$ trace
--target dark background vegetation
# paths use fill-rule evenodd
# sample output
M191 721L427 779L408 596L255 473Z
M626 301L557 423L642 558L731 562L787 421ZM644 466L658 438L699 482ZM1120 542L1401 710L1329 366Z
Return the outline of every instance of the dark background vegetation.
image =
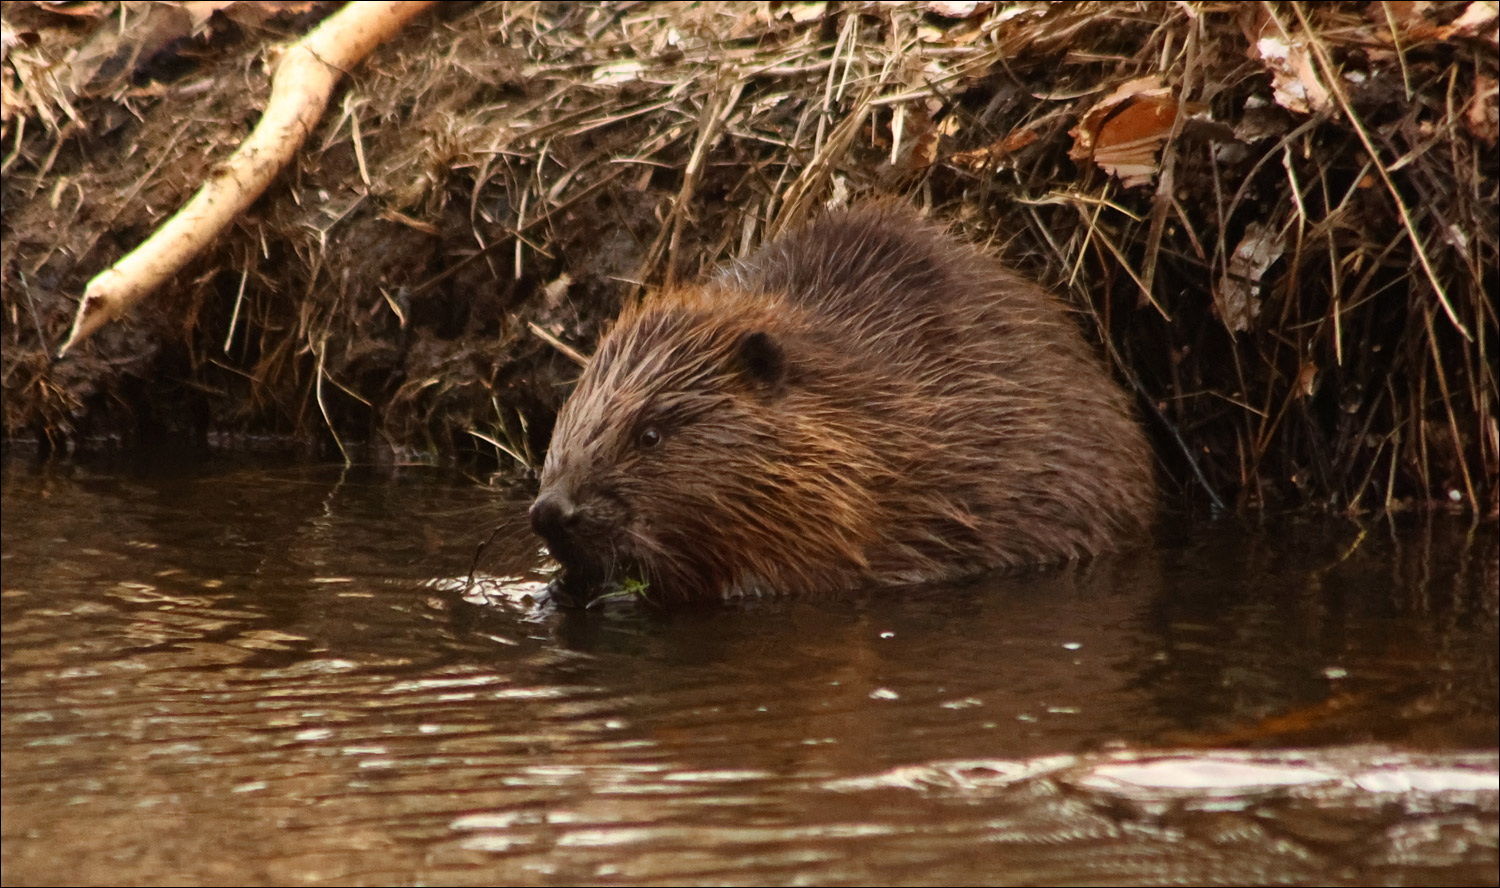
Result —
M1496 514L1497 51L1495 18L1484 3L1194 4L531 3L441 4L350 73L296 164L215 245L144 306L62 360L55 359L86 281L140 242L252 128L268 94L267 53L337 8L327 3L224 4L211 15L170 3L4 3L2 424L7 448L300 447L318 456L465 461L516 473L536 462L577 365L622 303L649 286L694 278L833 202L897 193L1056 289L1138 400L1170 495L1185 503L1328 507L1352 511L1438 506Z

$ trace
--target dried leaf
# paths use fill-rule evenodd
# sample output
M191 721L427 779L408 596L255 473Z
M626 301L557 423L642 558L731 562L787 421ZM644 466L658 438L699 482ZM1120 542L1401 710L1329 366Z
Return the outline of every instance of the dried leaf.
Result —
M1135 101L1109 120L1100 130L1093 160L1103 169L1120 178L1123 188L1150 183L1157 170L1157 150L1169 135L1177 112L1176 102L1166 104L1149 99Z
M1255 50L1272 74L1275 101L1290 110L1301 113L1320 113L1330 105L1331 97L1318 78L1304 40L1289 41L1280 36L1262 37L1255 45Z
M1274 97L1277 104L1297 113L1320 113L1332 105L1331 95L1321 82L1309 51L1307 38L1302 35L1290 35L1283 30L1280 23L1263 10L1257 9L1258 14L1243 22L1245 32L1251 43L1248 53L1252 59L1260 59L1272 76Z
M1228 268L1214 294L1215 305L1221 320L1231 332L1240 332L1250 329L1260 310L1260 293L1261 281L1268 268L1282 256L1285 246L1282 234L1256 221L1247 225L1244 235L1231 256Z
M924 5L929 13L946 18L966 18L986 11L993 6L993 2L985 2L985 0L970 0L970 2L961 2L961 0L952 0L952 2L942 2L942 0L932 0Z
M1463 117L1465 128L1476 138L1493 148L1500 142L1500 84L1494 76L1481 74L1476 77L1474 94Z
M794 2L783 5L778 12L779 16L789 18L796 23L802 23L819 20L826 14L826 2Z
M1446 27L1439 29L1438 36L1443 39L1450 39L1456 36L1480 39L1493 49L1500 45L1500 4L1492 0L1477 0L1470 4L1461 15Z
M996 170L1004 168L1006 156L1036 142L1041 136L1035 129L1015 129L1003 137L982 148L953 154L948 160L952 163L975 171Z
M1302 363L1295 386L1295 397L1299 399L1313 396L1317 389L1319 368L1315 361L1307 360Z
M1156 76L1148 76L1126 82L1091 108L1070 132L1075 140L1069 156L1080 161L1091 159L1105 171L1120 178L1124 188L1150 183L1158 168L1156 152L1170 135L1179 110L1179 102ZM1206 107L1194 105L1189 112L1198 113L1206 111Z

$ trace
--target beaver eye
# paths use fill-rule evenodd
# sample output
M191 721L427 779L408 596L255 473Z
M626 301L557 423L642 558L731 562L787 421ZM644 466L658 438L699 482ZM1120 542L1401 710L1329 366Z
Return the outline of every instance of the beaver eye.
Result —
M655 426L648 426L639 432L637 440L639 446L644 449L650 449L660 445L662 438L662 434Z

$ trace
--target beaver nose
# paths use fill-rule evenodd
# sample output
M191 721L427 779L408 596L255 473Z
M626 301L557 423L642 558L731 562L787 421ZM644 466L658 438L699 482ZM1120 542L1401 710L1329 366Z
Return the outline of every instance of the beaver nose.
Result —
M579 514L577 507L565 493L555 490L542 492L529 509L529 517L533 530L551 545L565 539L578 522Z

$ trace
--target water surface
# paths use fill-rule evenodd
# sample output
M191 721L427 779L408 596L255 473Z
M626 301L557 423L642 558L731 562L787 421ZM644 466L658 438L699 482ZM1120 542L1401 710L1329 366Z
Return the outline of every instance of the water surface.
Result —
M534 599L545 576L519 497L431 469L384 471L224 465L165 472L9 461L3 470L3 718L3 865L6 884L753 883L1101 883L1225 882L1494 884L1500 859L1497 772L1497 542L1494 528L1435 518L1360 526L1334 519L1169 524L1155 550L1075 568L945 587L661 610L629 601L582 613ZM467 589L476 548L499 525Z

